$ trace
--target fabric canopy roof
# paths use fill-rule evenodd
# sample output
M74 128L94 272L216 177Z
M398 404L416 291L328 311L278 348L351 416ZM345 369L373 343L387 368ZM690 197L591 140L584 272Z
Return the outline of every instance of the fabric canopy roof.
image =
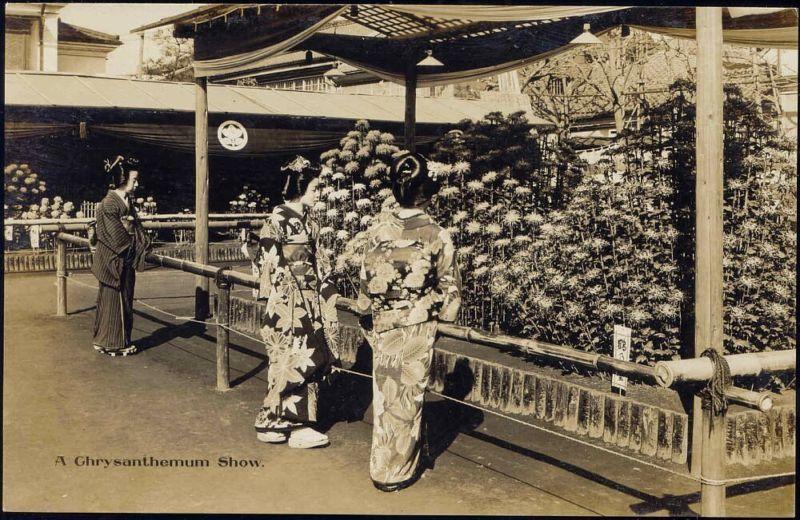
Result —
M194 148L194 88L193 84L57 73L23 72L6 72L5 77L5 137L9 139L77 132L79 122L85 122L88 133L106 134L188 151ZM287 91L213 84L209 86L209 142L212 155L256 155L333 148L358 119L367 119L378 130L395 132L399 143L404 112L404 97ZM422 143L438 138L443 131L464 119L479 119L493 111L508 113L524 111L533 125L549 124L533 116L526 97L471 101L453 98L418 98L418 120ZM217 127L231 118L245 126L249 142L241 151L229 151L222 147L217 136Z
M176 24L176 35L195 38L195 72L198 77L216 77L257 70L272 56L290 49L318 51L368 71L384 79L403 84L407 68L421 60L429 49L444 66L417 68L417 87L467 81L512 70L571 47L570 41L582 32L584 23L590 23L592 32L599 33L619 25L629 25L648 31L684 38L694 38L694 8L672 8L589 6L525 6L365 4L356 6L322 5L226 4L162 21ZM797 11L793 9L759 8L728 8L723 10L724 41L731 44L780 48L797 48ZM377 37L330 34L324 28L337 17L343 17L380 33Z

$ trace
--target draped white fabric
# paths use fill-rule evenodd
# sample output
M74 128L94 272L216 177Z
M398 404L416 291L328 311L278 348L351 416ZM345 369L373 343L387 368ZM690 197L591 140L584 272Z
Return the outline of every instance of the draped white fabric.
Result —
M555 55L573 46L568 45L558 49L524 59L499 64L489 67L452 72L440 73L419 74L417 78L417 88L454 84L492 76L515 70L533 62ZM343 62L355 67L365 70L385 80L404 85L405 81L404 76L380 69L368 64L340 58Z
M256 69L267 64L270 57L291 49L304 41L339 16L346 7L344 6L292 37L270 46L245 53L213 59L194 61L194 77L209 77L246 71Z
M381 4L381 8L385 10L425 17L436 18L446 20L467 20L477 22L488 22L535 21L587 15L624 9L627 7L597 6L530 6L520 5L516 6L492 5L451 5L443 4L439 5L407 4Z
M798 49L798 27L793 27L762 29L747 29L723 30L723 42L727 44L751 47L763 47L779 49ZM633 27L646 31L673 37L691 39L695 39L695 29L631 25Z

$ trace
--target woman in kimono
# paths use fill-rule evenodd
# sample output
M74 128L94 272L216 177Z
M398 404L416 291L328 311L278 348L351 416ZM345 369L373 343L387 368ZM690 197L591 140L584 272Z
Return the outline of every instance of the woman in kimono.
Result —
M318 247L318 225L309 217L309 209L317 199L318 173L307 160L299 156L283 169L288 175L284 191L285 203L275 207L270 217L262 227L258 249L253 258L260 282L257 299L266 301L264 325L261 331L269 360L267 393L255 423L258 439L264 442L279 443L288 440L290 448L320 448L330 443L327 436L313 429L317 418L317 402L319 383L329 373L334 360L331 349L336 343L338 324L335 287L326 281L330 268L330 261Z
M387 215L375 221L368 231L368 243L361 269L358 308L363 313L361 323L373 351L373 428L370 471L374 486L383 491L397 491L414 483L423 471L420 461L422 405L429 377L438 321L455 321L460 303L460 280L453 243L447 231L435 223L425 211L438 187L436 180L428 171L425 160L421 155L407 153L397 158L392 168L392 192L399 206L386 210Z
M150 245L149 237L145 234L131 200L131 196L138 186L138 171L127 169L134 161L118 156L113 162L106 160L105 170L113 177L107 194L97 207L95 233L92 241L95 248L93 256L92 272L99 282L99 286L93 332L93 346L96 351L111 356L124 356L135 354L137 350L131 341L135 271L143 266L145 255Z

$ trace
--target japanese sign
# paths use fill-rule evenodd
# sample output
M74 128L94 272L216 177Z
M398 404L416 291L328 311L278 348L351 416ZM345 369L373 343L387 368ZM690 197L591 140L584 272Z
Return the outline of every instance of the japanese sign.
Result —
M631 329L623 326L615 325L613 343L614 346L613 353L614 358L626 361L630 361ZM612 389L618 389L623 395L627 388L628 377L612 374Z

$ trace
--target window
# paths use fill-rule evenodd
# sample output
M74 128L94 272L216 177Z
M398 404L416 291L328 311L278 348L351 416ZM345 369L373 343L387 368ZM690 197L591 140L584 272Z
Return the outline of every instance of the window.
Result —
M17 31L11 32L7 31L5 35L5 70L29 70L31 67L28 57L28 50L30 42L30 33L18 32Z

